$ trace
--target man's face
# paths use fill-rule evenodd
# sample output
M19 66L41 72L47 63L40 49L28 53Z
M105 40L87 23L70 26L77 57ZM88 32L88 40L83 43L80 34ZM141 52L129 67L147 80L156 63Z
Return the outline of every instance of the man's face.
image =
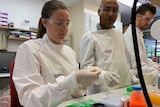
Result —
M141 31L142 29L142 31L147 29L147 28L150 24L152 21L154 17L154 13L153 15L150 11L147 11L144 15L138 14L136 16L137 21L136 24L137 22L137 26Z
M102 0L101 6L98 11L98 15L100 16L100 25L102 29L108 29L113 27L113 25L117 18L119 6L118 5L117 0Z

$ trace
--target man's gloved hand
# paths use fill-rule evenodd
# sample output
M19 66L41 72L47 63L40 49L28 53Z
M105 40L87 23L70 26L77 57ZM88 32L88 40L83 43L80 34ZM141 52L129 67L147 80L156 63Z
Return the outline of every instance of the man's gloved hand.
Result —
M112 87L116 85L119 85L119 77L120 77L116 72L102 71L101 72L99 76L99 78L103 78L103 79L107 84L108 86Z
M158 59L159 61L158 57L154 57L152 60L153 62L157 62L158 64Z
M160 71L160 66L158 65L153 65L153 67L159 71Z
M134 74L131 78L131 80L133 84L137 84L141 82L140 81Z
M98 78L98 74L99 76L100 72L95 72L95 69L93 68L89 69L86 69L77 71L76 74L78 84L80 84L84 86L89 86L93 84Z

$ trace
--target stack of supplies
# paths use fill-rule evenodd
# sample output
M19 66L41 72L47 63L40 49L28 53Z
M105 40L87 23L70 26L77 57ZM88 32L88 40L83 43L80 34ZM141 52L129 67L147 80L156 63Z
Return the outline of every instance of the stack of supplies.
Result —
M8 13L3 11L0 11L0 26L8 26Z
M114 94L110 94L106 96L100 100L95 103L94 103L92 107L124 107L124 101L121 99L127 99L128 97L121 95Z

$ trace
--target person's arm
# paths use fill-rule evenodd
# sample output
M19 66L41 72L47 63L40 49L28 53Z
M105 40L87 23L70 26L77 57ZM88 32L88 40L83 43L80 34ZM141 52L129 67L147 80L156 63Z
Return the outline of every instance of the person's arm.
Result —
M142 69L143 73L149 73L153 75L154 79L156 79L157 78L158 70L157 68L159 67L158 64L159 63L154 62L150 59L146 56L148 55L144 55L143 48L142 50L141 46L139 46L139 51L141 62Z
M130 63L129 57L130 58L129 52L127 48L127 46L126 48L126 55L127 63L130 74L132 84L136 84L140 82L138 78L136 77L137 73L137 70L136 69L134 70L131 68ZM126 45L126 43L124 40L125 44L125 47Z
M149 73L153 75L154 79L156 79L158 72L158 70L152 65L154 65L153 62L154 61L148 60L147 54L145 53L143 48L141 47L143 47L141 43L140 45L141 41L141 39L138 39L139 51L140 58L141 62L141 65L143 73Z
M143 51L139 49L140 58L141 62L141 66L143 73L148 73L152 74L155 79L156 79L156 77L158 72L159 71L152 66L149 66L149 64L147 64L141 51ZM132 66L133 68L134 66L137 71L137 68L135 56L134 52L130 52L130 60L132 64ZM148 59L147 58L147 60L148 60Z
M160 67L158 63L157 62L152 60L153 59L148 58L148 62L150 66L152 66L159 71L160 71ZM157 60L156 57L155 60Z
M131 69L130 64L128 60L128 57L127 60L128 69L130 73L131 80L132 84L136 84L140 82L136 75L137 75L137 70L135 69Z
M143 42L144 44L143 39L140 38L141 35L137 33L137 38L138 42L139 52L141 63L141 65L143 73L149 73L153 75L155 79L158 71L157 72L157 68L156 70L152 65L151 67L148 63L148 59L146 59L146 54L143 53L145 53L143 49L142 50L143 45L142 47L143 43L142 45ZM131 30L131 26L127 31L127 32L124 33L127 45L127 49L129 50L129 59L131 64L131 68L137 69L137 67L136 62L134 49L132 35Z
M132 59L135 57L131 55L135 54L134 53L133 49L134 51L133 46L133 40L131 36L131 33L128 31L124 34L124 44L125 42L126 51L127 63L130 74L132 84L136 84L139 83L139 80L136 75L137 75L137 70L135 69L133 69L133 63ZM132 28L127 29L129 30L130 29Z
M88 67L89 66L95 66L94 50L94 42L91 36L91 32L87 32L89 33L84 34L81 39L80 44L80 69L83 69Z

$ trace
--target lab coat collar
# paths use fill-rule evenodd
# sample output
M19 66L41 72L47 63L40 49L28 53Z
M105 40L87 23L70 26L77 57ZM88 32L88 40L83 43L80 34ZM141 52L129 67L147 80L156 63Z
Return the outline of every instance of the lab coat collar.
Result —
M98 22L96 27L98 31L99 30L102 30L101 26L100 26Z
M138 27L136 27L136 30L138 33L142 32Z
M57 50L62 50L64 45L62 44L55 44L49 40L48 36L46 35L48 34L44 34L43 38L42 39L48 42L50 46Z
M139 34L143 37L144 35L143 36L143 31L141 30L137 27L136 26L136 30L137 34ZM131 24L128 26L131 27ZM130 27L130 29L131 29L131 28ZM138 35L137 35L137 36L138 36Z
M102 29L99 23L98 22L96 26L97 30L105 30L107 29ZM116 27L114 26L112 26L114 27L109 29L112 29Z
M111 30L115 27L108 29L102 29L99 23L97 23L97 27L96 25L97 30Z
M49 41L48 40L48 37L46 33L45 33L42 39L45 40Z
M143 36L143 31L141 30L137 27L136 28L137 33L139 33L143 38L144 34Z

